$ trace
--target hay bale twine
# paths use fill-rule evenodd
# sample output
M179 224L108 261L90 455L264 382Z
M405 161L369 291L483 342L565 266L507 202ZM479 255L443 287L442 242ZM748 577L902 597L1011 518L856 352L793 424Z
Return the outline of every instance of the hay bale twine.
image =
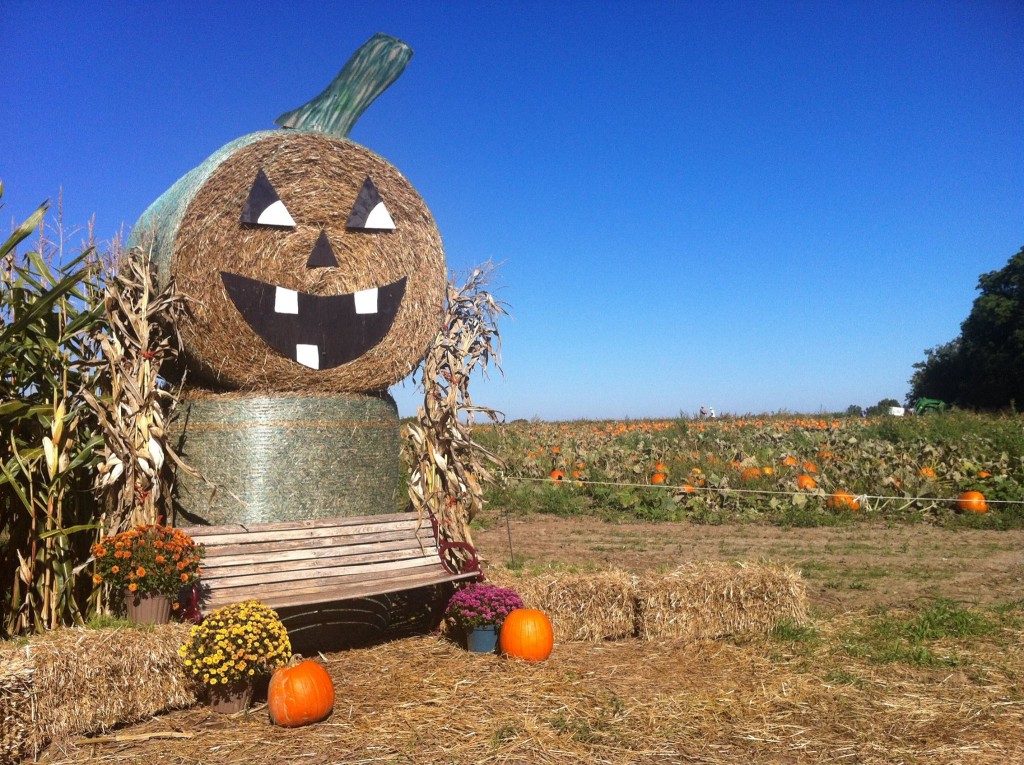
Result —
M178 470L175 501L176 525L250 523L344 517L392 513L398 506L399 458L399 424L396 403L387 393L307 396L282 394L252 395L191 390L181 404L173 433L183 460L204 475L206 482Z
M447 282L443 246L433 217L415 188L386 160L348 139L289 130L256 132L227 144L176 183L140 216L129 244L152 248L159 284L174 278L178 289L189 298L189 314L178 323L186 363L193 377L212 388L237 390L352 392L384 389L409 375L437 331ZM358 228L350 216L359 205L375 204L379 197L390 215L394 230ZM257 216L275 192L295 225L270 225L243 221L243 209ZM252 198L260 173L273 189ZM363 190L368 178L378 196Z

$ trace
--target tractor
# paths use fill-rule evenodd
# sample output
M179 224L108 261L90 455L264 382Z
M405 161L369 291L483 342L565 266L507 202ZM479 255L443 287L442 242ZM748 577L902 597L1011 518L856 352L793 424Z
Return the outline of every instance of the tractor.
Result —
M919 415L931 412L945 412L949 407L945 402L937 399L921 398L916 401L914 408L914 414Z

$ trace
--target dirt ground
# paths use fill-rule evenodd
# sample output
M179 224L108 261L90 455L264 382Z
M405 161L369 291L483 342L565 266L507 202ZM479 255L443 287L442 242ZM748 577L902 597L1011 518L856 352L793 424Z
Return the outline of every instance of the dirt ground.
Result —
M1024 598L1024 531L951 530L922 525L889 527L858 524L835 528L785 528L753 525L699 526L686 523L648 523L612 524L586 517L567 518L540 515L508 518L496 511L481 518L483 529L474 532L474 540L482 556L492 565L510 565L510 538L516 564L532 568L556 566L585 570L614 567L634 572L666 570L686 561L717 560L768 560L795 566L805 578L812 607L821 616L861 609L910 606L924 599L945 598L967 605L999 604Z

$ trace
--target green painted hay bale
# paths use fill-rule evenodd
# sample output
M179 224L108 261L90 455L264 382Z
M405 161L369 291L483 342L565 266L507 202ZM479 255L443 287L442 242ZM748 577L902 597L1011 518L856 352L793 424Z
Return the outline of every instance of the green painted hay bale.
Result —
M175 499L176 525L252 523L374 515L395 512L399 502L399 424L396 404L388 394L345 394L326 396L218 394L192 390L184 400L174 427L183 460L202 474L205 481L178 470Z

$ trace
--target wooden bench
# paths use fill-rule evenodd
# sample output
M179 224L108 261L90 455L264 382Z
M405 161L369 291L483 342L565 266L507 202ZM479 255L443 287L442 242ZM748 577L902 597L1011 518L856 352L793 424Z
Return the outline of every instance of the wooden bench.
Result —
M478 578L480 574L475 557L468 570L459 573L450 569L439 553L452 546L472 548L464 543L438 543L436 523L430 518L421 518L414 512L384 515L243 525L194 526L182 529L207 550L201 567L202 606L205 611L254 597L272 608L310 605L379 595L443 583Z

